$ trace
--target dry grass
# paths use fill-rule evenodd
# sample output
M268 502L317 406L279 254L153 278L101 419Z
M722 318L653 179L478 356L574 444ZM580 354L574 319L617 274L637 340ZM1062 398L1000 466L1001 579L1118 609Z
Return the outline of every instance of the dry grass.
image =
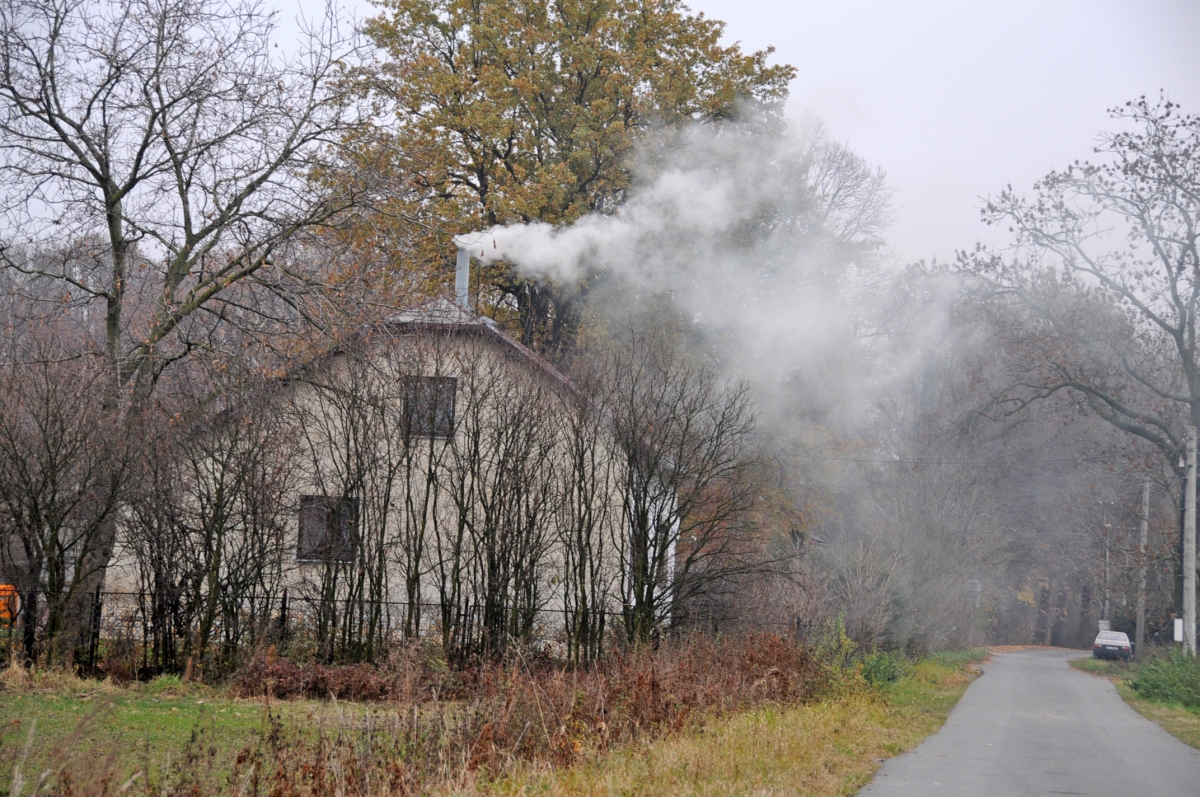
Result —
M529 769L481 790L507 795L669 794L674 795L844 795L853 794L875 774L881 760L909 749L940 726L973 677L966 664L983 657L983 650L968 656L934 658L917 666L914 672L881 694L854 685L820 702L799 706L763 706L711 724L701 730L650 744L632 746L567 770Z
M355 704L197 697L169 678L103 696L106 708L72 724L87 703L78 688L97 684L58 676L11 673L0 703L26 717L62 715L61 732L49 749L24 754L24 722L0 747L12 788L20 764L28 795L34 772L46 772L39 795L108 795L128 783L127 793L150 795L267 794L282 797L436 794L850 794L871 777L881 759L906 750L939 726L972 678L966 666L986 652L940 656L919 664L881 693L868 687L855 665L826 651L819 656L776 637L757 636L717 641L697 638L656 651L614 656L589 673L574 673L522 664L483 667L446 678L440 669L420 677L378 673L383 682L416 698L435 682L440 696L405 704ZM300 692L344 683L350 671L274 672ZM162 748L142 744L129 758L129 741L151 728L163 738L190 735L190 741ZM458 695L448 702L441 690L452 683ZM48 741L41 721L33 738ZM322 705L337 714L330 722Z
M122 689L110 680L99 681L83 679L68 671L60 670L43 671L26 669L14 661L12 665L0 671L0 692L23 693L90 694L109 694L118 692Z
M531 772L492 787L499 794L583 795L588 794L634 795L639 794L703 795L738 794L848 794L867 781L877 766L874 759L885 757L894 746L893 713L881 699L863 693L798 708L764 707L713 724L704 731L634 748L564 771Z
M998 654L1012 652L1017 652L1031 650L1053 650L1076 651L1080 649L1074 648L1067 648L1058 646L1042 645L996 645L989 648L989 651L993 654Z
M164 678L95 700L77 690L84 681L40 682L34 674L12 674L13 688L0 693L0 708L17 722L0 730L0 776L36 769L49 773L47 794L105 795L140 771L132 793L159 794L386 795L459 790L503 776L524 764L564 769L593 754L659 739L759 705L798 705L825 693L844 673L804 647L772 635L753 635L738 639L688 638L651 650L612 654L592 670L573 672L525 659L452 670L435 661L409 655L378 669L256 664L235 681L234 692L258 697L199 699L176 679ZM338 695L385 700L367 707L359 703L327 725L311 701L272 698L281 692L298 696ZM41 717L36 731L28 737L22 717ZM25 738L34 740L27 756Z

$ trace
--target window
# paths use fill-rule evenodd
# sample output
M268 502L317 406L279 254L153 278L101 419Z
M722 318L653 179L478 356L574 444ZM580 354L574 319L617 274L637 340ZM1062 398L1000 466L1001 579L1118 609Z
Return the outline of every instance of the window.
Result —
M409 377L406 382L404 413L410 435L423 437L446 438L452 436L454 424L456 377Z
M300 496L299 533L297 560L303 562L349 562L352 558L358 518L358 500L351 498L333 498L325 496Z

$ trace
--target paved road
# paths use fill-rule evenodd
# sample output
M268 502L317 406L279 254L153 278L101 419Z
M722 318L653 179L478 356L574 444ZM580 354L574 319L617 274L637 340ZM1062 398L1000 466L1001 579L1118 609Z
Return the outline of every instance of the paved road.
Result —
M997 655L983 667L985 674L970 686L942 729L914 750L885 762L875 780L859 793L865 797L1009 797L1029 795L1112 795L1116 797L1189 797L1200 794L1200 750L1190 748L1129 708L1108 681L1069 668L1067 661L1087 654L1067 651L1027 651Z

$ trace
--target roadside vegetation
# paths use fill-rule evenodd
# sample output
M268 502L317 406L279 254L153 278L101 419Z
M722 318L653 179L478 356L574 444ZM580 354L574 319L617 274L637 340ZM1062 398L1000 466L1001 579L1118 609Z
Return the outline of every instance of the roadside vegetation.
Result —
M986 648L956 653L938 653L915 664L884 654L876 654L897 664L895 681L870 683L864 678L847 679L823 699L796 706L770 704L720 720L654 745L631 745L607 757L564 770L525 769L496 784L495 791L503 795L530 794L564 795L585 794L772 794L851 795L872 778L881 761L909 750L940 727L975 675L968 665L986 658ZM857 674L865 676L870 666L870 657Z
M1141 663L1099 660L1090 658L1073 661L1071 665L1077 669L1107 678L1113 681L1121 697L1143 716L1155 722L1177 738L1193 747L1200 749L1200 659L1186 657L1176 652L1167 654L1153 655Z
M364 682L358 668L320 668L330 698L316 696L316 668L261 664L220 689L164 676L142 684L119 685L14 669L4 672L0 694L0 794L216 794L271 794L562 793L802 789L805 793L843 794L870 778L880 759L897 754L937 728L971 679L965 665L984 653L941 654L914 664L888 653L861 657L837 630L809 648L768 634L715 640L698 636L633 653L614 653L588 671L572 671L522 658L464 668L447 668L427 649L395 660L373 672L373 700L348 702L335 696L347 684ZM279 700L276 688L296 697Z

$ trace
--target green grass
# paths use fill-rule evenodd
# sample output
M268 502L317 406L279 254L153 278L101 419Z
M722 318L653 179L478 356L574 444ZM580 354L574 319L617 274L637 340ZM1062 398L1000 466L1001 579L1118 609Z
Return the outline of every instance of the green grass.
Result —
M0 783L11 781L13 766L23 758L27 743L30 753L22 768L27 776L64 765L81 765L91 761L111 760L121 777L129 777L136 769L144 769L151 778L159 775L172 755L178 755L195 730L221 748L217 763L222 769L240 746L251 739L264 725L264 711L260 705L185 696L152 696L133 691L123 694L65 695L53 694L0 695Z
M1107 660L1092 658L1070 660L1070 667L1096 675L1114 678L1123 678L1130 677L1137 669L1139 665L1118 660Z
M28 785L46 770L109 771L121 782L140 770L140 777L159 783L170 767L187 754L209 759L199 770L215 781L226 776L241 749L269 730L268 711L288 725L315 728L338 719L343 713L362 714L370 708L312 701L272 701L231 699L204 685L181 685L177 678L158 679L147 684L118 687L66 677L50 678L44 683L0 690L0 795L8 792L17 765Z
M958 652L943 651L935 654L916 664L910 674L896 682L882 692L889 704L914 716L929 717L939 727L978 671L971 666L986 659L988 655L986 647Z
M595 756L567 770L527 769L484 789L502 795L670 794L675 795L781 794L828 795L853 795L874 776L880 761L912 748L942 724L975 675L967 666L986 657L986 649L939 655L918 663L881 691L858 686L813 704L796 707L764 707L707 723L703 728L660 741Z
M1140 714L1154 722L1180 740L1193 747L1200 749L1200 708L1187 707L1176 704L1159 702L1140 697L1125 681L1117 681L1115 685L1119 694Z

